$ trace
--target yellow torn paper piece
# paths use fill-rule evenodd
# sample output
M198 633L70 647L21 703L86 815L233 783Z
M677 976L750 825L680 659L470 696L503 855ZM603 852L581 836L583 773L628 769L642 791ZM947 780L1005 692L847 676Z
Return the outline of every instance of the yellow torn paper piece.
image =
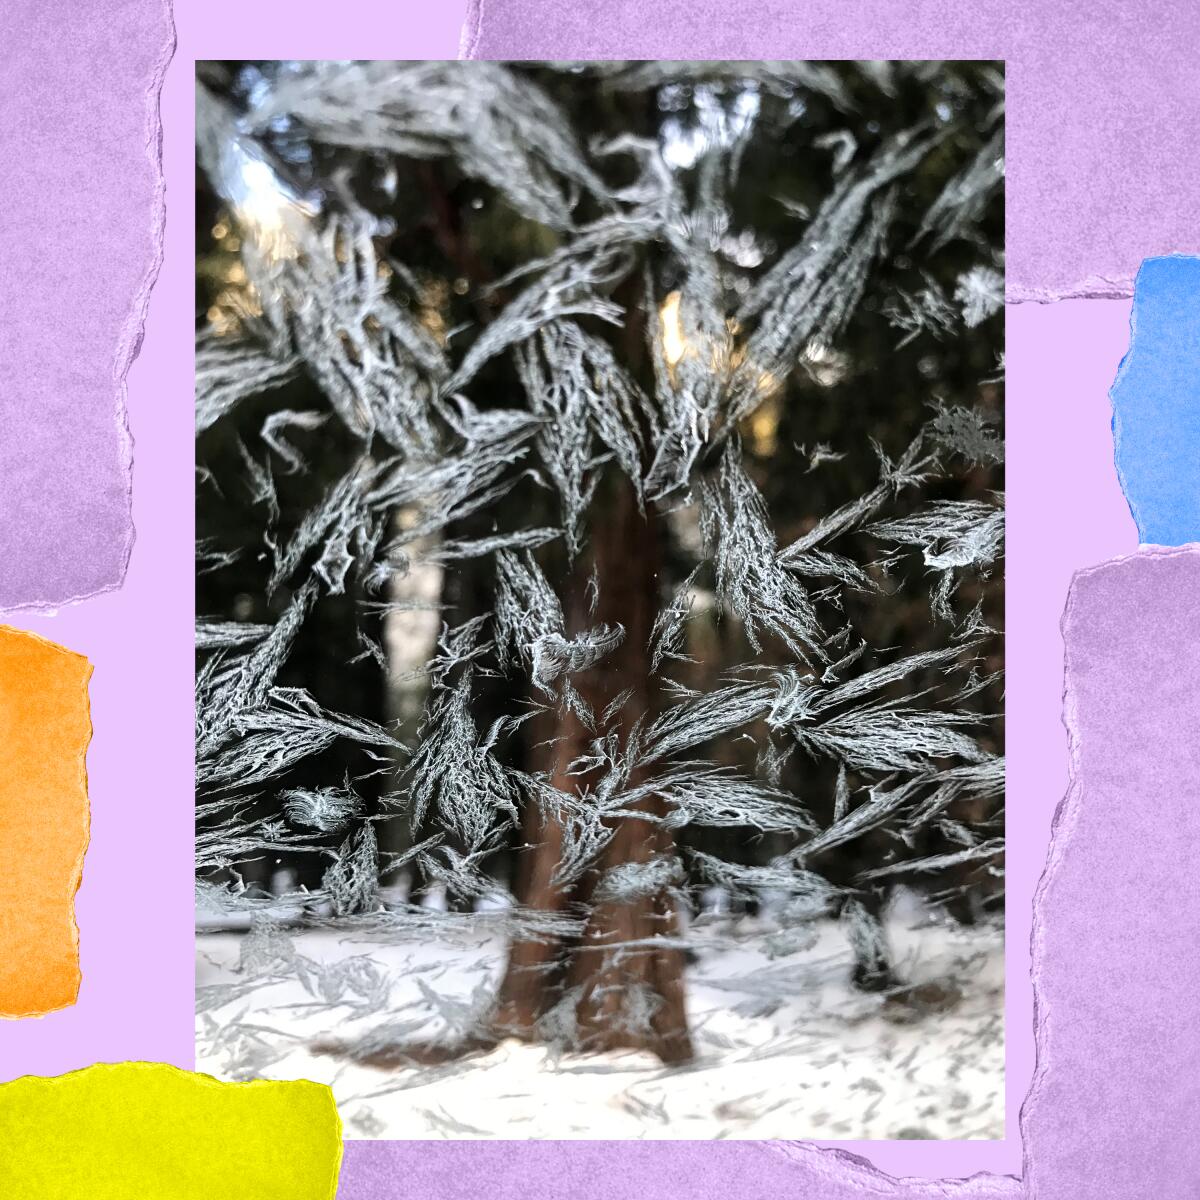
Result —
M136 1062L98 1065L55 1078L25 1077L0 1085L0 1191L5 1200L205 1200L242 1197L258 1200L334 1200L342 1149L340 1119L329 1087L305 1081L260 1081L230 1084L163 1064Z
M78 936L73 906L90 833L85 756L91 733L87 686L92 669L86 658L36 635L0 625L0 1016L13 1018L42 1015L75 1004L80 984Z

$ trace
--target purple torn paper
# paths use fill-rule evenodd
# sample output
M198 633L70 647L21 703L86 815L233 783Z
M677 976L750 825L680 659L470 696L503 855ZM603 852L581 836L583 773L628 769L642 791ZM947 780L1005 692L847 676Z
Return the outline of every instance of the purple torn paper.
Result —
M1195 197L1200 191L1200 157L1194 152L1194 130L1200 118L1200 7L1167 0L1096 0L1091 5L1047 4L1039 0L980 0L971 4L929 0L730 0L612 0L585 5L576 0L472 0L460 47L463 57L497 59L654 58L675 59L1007 59L1007 294L1010 301L1130 295L1137 268L1146 255L1200 250L1200 229L1194 219Z
M350 1142L346 1144L339 1184L338 1200L397 1200L402 1196L435 1196L442 1200L525 1200L532 1195L577 1200L764 1200L771 1196L805 1200L1020 1200L1021 1185L1012 1177L979 1175L960 1181L889 1178L855 1155L799 1144L771 1142L608 1141L534 1142ZM546 1190L542 1181L556 1179L554 1190Z
M148 297L161 259L163 185L159 159L158 93L175 38L165 0L94 0L84 21L72 4L42 0L8 0L0 11L0 76L4 81L4 121L0 131L0 243L5 248L0 290L0 609L49 608L121 586L131 547L131 444L124 413L125 376L138 350Z
M1064 712L1071 748L1071 786L1056 816L1049 863L1037 897L1032 961L1037 1011L1038 1068L1022 1116L1026 1195L1042 1200L1106 1197L1153 1200L1197 1195L1200 1164L1194 1133L1200 1106L1200 1037L1195 1020L1200 981L1200 894L1195 885L1195 848L1200 835L1200 547L1154 548L1081 572L1075 578L1062 622L1067 661ZM1139 1104L1136 1097L1170 1097L1170 1107Z

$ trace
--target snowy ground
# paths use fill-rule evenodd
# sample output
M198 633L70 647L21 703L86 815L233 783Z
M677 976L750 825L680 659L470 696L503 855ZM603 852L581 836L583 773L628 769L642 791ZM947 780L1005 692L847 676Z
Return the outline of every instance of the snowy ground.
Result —
M439 943L368 944L330 932L293 930L281 941L282 953L302 955L300 972L270 964L275 949L230 931L197 934L198 1068L223 1078L306 1078L332 1084L350 1138L586 1138L996 1139L1004 1137L1003 935L997 928L966 929L930 921L912 900L893 909L888 932L905 980L918 984L915 1003L862 995L848 985L850 963L844 937L833 924L818 927L812 947L772 959L770 929L754 918L712 918L690 931L697 953L686 982L697 1061L685 1069L665 1070L647 1054L553 1057L545 1049L509 1042L489 1053L451 1066L381 1070L311 1052L320 1038L352 1039L397 1021L409 1032L466 1012L492 988L503 963L503 943L485 934Z

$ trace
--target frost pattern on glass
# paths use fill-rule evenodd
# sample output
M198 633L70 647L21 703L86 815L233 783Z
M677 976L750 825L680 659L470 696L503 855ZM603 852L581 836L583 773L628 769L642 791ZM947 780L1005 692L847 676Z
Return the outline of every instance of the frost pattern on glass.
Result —
M914 1022L965 983L928 980L890 944L896 885L923 897L932 921L996 922L1003 877L1002 648L1002 76L988 64L484 63L201 63L197 88L197 155L209 195L199 272L209 303L197 331L198 575L205 614L197 623L197 908L206 927L243 929L227 979L199 988L202 1055L237 1079L271 1073L295 1051L394 1072L394 1092L450 1078L513 1042L544 1046L550 1067L632 1050L690 1070L736 1050L707 1034L688 984L714 946L751 946L759 964L739 986L763 1021L818 977L779 969L835 930L856 1003L899 1006ZM256 995L289 981L303 991L303 1011L327 1016L319 1035L251 1016ZM438 985L460 947L501 946L467 991ZM303 952L314 930L376 948L329 962ZM430 1108L426 1125L440 1136L506 1135ZM393 950L445 945L447 962L396 972ZM793 1053L795 1038L777 1028L752 1053ZM388 1128L367 1104L348 1118L368 1137Z

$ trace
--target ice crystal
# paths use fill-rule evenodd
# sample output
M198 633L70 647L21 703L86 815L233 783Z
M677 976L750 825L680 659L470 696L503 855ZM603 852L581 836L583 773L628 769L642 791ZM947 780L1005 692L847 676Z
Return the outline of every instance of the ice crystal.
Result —
M822 657L822 631L811 599L795 575L781 561L763 500L744 470L734 443L726 445L717 480L704 485L703 513L705 548L715 561L718 590L725 604L743 623L753 649L760 650L759 631L770 632L783 639L796 655Z
M992 267L978 266L962 275L956 285L954 296L961 306L963 322L971 329L1002 309L1004 298L1004 280L1002 275Z
M941 403L936 405L934 418L930 423L930 433L941 446L971 463L979 465L987 465L1003 462L1005 448L994 427L995 417L975 409Z

